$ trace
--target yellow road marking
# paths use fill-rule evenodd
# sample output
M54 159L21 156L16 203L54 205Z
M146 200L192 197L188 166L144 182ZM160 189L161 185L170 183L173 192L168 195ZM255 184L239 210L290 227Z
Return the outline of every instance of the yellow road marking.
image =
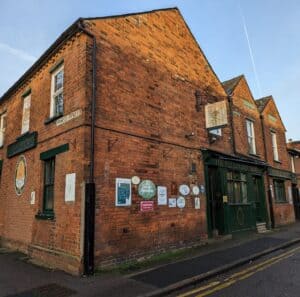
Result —
M186 297L192 294L197 293L201 291L203 291L219 284L220 284L220 281L217 281L213 282L205 286L202 286L202 287L188 292L177 296L178 297Z
M256 273L256 272L261 271L287 258L294 255L293 251L294 252L300 249L300 247L297 247L284 253L269 259L265 261L236 273L235 273L228 278L227 277L221 285L220 281L216 281L209 284L193 290L177 296L178 297L187 297L194 294L199 292L204 291L212 287L216 287L212 289L202 293L202 294L196 296L199 297L203 297L230 286L236 282L237 281L245 279L251 276Z

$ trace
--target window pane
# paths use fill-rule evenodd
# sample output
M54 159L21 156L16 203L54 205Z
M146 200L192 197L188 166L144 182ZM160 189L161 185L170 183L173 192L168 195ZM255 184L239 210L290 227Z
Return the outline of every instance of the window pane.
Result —
M242 202L241 187L240 182L234 182L234 199L236 203L240 203Z
M45 189L45 193L44 206L44 210L48 211L52 211L53 209L54 204L53 202L53 198L54 190L53 192L53 187L52 185L50 186L46 186Z
M55 76L54 81L55 79L54 84L54 90L55 92L62 88L63 86L63 70L59 71Z
M231 203L235 202L233 200L233 184L230 180L227 184L227 191L228 201Z
M248 202L247 195L247 184L244 182L242 182L242 201L243 203L247 203Z
M54 100L55 106L55 115L59 115L63 114L63 93L61 93L56 96L55 96Z

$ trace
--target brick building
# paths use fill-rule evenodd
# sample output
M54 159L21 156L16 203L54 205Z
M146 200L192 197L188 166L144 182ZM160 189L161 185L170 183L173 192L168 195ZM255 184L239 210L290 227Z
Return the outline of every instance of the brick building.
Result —
M257 210L265 201L265 192L262 185L267 161L260 135L261 131L258 124L259 113L244 77L234 83L234 92L228 91L228 84L222 85L193 36L177 8L111 17L79 19L65 31L27 72L0 98L0 163L1 167L0 200L0 231L1 245L19 249L41 262L76 274L93 272L94 266L113 264L164 250L201 242L209 236L255 229L257 222L267 223L267 211L263 209L259 215ZM275 213L285 214L277 224L291 221L290 205L275 208ZM278 126L270 124L278 130L280 149L284 144L283 129L278 113L274 113ZM282 164L273 166L285 173L288 169L287 155L282 156ZM247 129L255 133L258 140L253 152L253 135L247 135ZM273 103L267 103L261 112L269 115ZM261 194L257 196L252 189L255 182ZM248 117L255 126L244 126ZM243 129L243 134L233 128Z
M300 167L300 142L298 141L294 141L290 140L288 143L288 150L291 162L291 169L294 174L295 174L295 177L292 182L292 186L293 200L296 219L300 220Z

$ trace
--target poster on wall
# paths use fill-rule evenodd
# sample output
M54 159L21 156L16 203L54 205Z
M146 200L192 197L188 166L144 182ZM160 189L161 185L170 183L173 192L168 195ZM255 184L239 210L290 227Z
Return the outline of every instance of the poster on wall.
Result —
M20 156L16 166L15 177L15 188L17 195L21 195L23 192L25 185L27 173L27 168L25 156Z
M169 199L168 203L170 208L176 208L177 204L176 201L178 200L175 198L169 198Z
M118 206L130 206L131 204L131 179L116 178L116 196L115 205Z
M73 174L68 174L66 175L65 186L65 201L68 202L74 202L75 200L75 195L76 177L76 173L71 173Z
M201 205L200 204L200 198L199 197L195 197L195 209L200 209Z
M157 193L158 205L167 205L167 187L162 186L158 186L157 189Z

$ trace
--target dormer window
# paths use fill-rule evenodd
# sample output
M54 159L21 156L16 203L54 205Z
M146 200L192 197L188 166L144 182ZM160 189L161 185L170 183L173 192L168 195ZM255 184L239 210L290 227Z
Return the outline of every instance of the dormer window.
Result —
M50 112L50 116L51 118L56 117L63 115L64 109L64 96L63 92L64 82L64 68L62 64L61 66L52 73L51 86L51 97Z

